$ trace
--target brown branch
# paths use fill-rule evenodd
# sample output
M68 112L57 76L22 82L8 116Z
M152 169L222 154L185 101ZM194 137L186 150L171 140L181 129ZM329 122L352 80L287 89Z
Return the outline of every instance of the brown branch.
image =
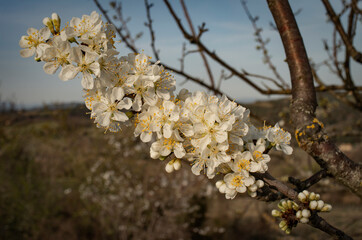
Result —
M153 6L153 3L149 4L148 1L149 0L145 0L146 14L148 22L144 24L146 25L145 26L149 28L151 40L151 47L153 51L154 55L157 61L158 60L159 60L158 50L156 49L155 44L155 36L154 31L152 25L153 20L151 19L151 15L150 10Z
M361 173L362 167L351 160L339 150L323 131L323 124L318 121L315 117L315 110L317 105L312 73L307 55L301 35L291 9L287 0L268 0L269 7L278 28L283 44L287 58L292 84L291 120L295 129L295 135L299 145L303 149L315 159L321 167L326 169L328 173L334 176L336 180L340 182L349 188L360 197L362 197L361 180Z
M352 107L358 109L356 110L360 110L358 106L354 103L348 100L348 98L340 96L339 94L330 89L327 88L331 86L329 86L327 87L322 81L314 68L312 66L312 73L315 80L319 85L319 88L325 89L324 88L328 89L327 91L336 99ZM355 88L359 91L361 91L362 89L361 87L360 87ZM338 86L341 87L339 88L344 90L345 88L345 86ZM317 87L316 88L317 90Z
M355 90L355 85L351 75L350 66L350 56L349 52L346 47L345 55L344 68L346 79L346 90L347 90L351 91L354 98L356 102L357 107L361 112L362 110L362 103L360 94ZM348 24L347 35L350 40L351 44L353 44L353 40L355 33L356 23L355 19L357 19L355 13L355 12L351 6L351 8L350 13L348 19Z
M204 63L206 69L211 83L211 87L215 88L214 78L205 55L200 47L198 47L199 49L200 54ZM192 33L192 35L195 39L196 37L196 35L192 22L185 4L183 0L180 0L184 13ZM202 33L206 31L204 28L200 28L200 31L198 36L197 37L199 39L201 37Z
M356 62L362 63L362 53L358 52L355 48L350 41L341 23L339 18L336 14L333 8L328 0L322 0L323 3L327 12L331 20L334 24L350 55Z
M256 42L260 44L257 46L262 52L264 56L264 61L272 71L275 77L280 81L281 85L274 82L274 84L278 87L282 89L287 88L289 88L288 84L286 83L277 70L277 69L271 60L271 58L269 54L268 55L268 50L266 47L267 42L268 44L268 39L264 40L261 34L262 29L258 27L256 23L258 19L258 17L253 17L248 8L245 0L241 0L241 4L248 18L252 24L253 27L255 32L254 34L256 37Z
M300 181L300 180L293 177L289 177L288 180L291 183L295 186L296 186L296 191L300 192L308 188L317 183L322 179L328 176L327 171L324 169L322 169L307 179L303 181Z
M273 188L295 202L299 205L301 204L300 200L298 198L298 192L297 192L280 181L276 179L271 175L267 172L262 174L260 173L254 173L252 174L258 178L258 179L262 179L270 188ZM312 212L312 216L309 218L310 222L308 224L314 227L319 229L324 232L337 239L346 239L351 240L352 238L342 231L329 224L328 222L321 217L315 212Z
M199 38L195 37L187 32L181 22L181 21L176 14L174 10L170 4L168 0L164 0L165 3L176 23L179 28L183 34L184 36L190 43L195 44L204 52L222 66L227 69L234 75L240 78L259 92L263 94L289 94L287 93L286 93L282 90L265 90L261 88L243 74L242 73L238 71L219 57L215 52L210 50L201 42Z

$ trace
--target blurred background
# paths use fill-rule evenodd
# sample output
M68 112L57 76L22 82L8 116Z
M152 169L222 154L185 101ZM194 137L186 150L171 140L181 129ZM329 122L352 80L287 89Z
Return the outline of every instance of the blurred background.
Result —
M5 1L1 3L0 13L1 25L0 50L1 54L0 75L0 239L231 239L328 239L328 235L301 223L288 237L283 233L270 213L277 204L257 201L242 195L233 200L226 200L205 176L194 176L185 162L181 170L168 175L164 170L165 163L149 158L149 146L133 136L133 128L125 129L120 134L106 133L92 123L82 102L82 89L78 78L63 83L56 75L50 76L43 72L41 63L36 63L32 58L24 59L20 58L18 42L29 27L42 28L42 18L57 12L64 23L73 18L99 10L91 0L69 1L34 0L30 1ZM202 36L202 40L235 68L270 76L272 71L263 65L263 54L256 49L255 32L239 1L205 1L185 1L195 26L205 22L209 31ZM317 116L326 126L327 133L352 160L361 162L362 147L361 140L361 112L339 100L328 93L322 93L318 95L319 105ZM293 131L289 121L289 98L278 95L268 96L262 94L233 77L222 82L220 89L249 108L258 118L253 120L257 126L262 126L264 120L273 125L278 122L287 130ZM328 177L310 189L321 194L322 199L333 206L332 212L321 214L328 221L356 239L362 238L361 200ZM300 12L296 16L310 59L317 63L328 59L322 39L331 40L333 26L328 23L322 3L312 0L304 1L290 0L293 10ZM153 1L152 18L160 60L170 65L179 66L184 39L162 1ZM293 142L295 148L293 156L285 156L272 151L272 161L269 165L271 174L286 182L289 175L303 180L319 170L319 166ZM272 19L264 0L249 1L248 6L252 14L259 17L258 23L263 29L263 36L269 40L268 51L283 78L290 79L284 53L278 33L268 25ZM137 46L147 54L152 55L149 32L144 24L147 20L144 1L123 1L122 8L125 18L131 17L128 26L136 40ZM186 70L201 79L208 79L199 55L192 54L184 61ZM192 91L205 89L181 76L176 76L177 89L186 88ZM325 65L317 71L328 84L336 84L339 80ZM351 62L356 85L361 85L362 68ZM355 40L357 49L362 49L362 37L358 28ZM130 52L121 41L116 47L123 56ZM215 76L221 75L221 68L217 64L209 62ZM99 1L105 9L111 11L110 1ZM178 14L182 15L181 6L175 1L173 5ZM334 2L336 8L341 6Z

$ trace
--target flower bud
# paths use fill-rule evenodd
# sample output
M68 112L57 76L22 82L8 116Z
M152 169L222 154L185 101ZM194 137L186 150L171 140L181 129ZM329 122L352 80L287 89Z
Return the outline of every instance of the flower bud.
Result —
M309 221L309 219L307 218L302 217L300 220L301 223L308 223Z
M50 24L52 27L52 22L49 17L45 17L42 22L43 22L44 25L47 26Z
M279 226L282 230L283 228L283 227L287 226L287 225L286 221L282 220L279 224Z
M319 210L321 210L322 209L324 205L324 201L322 200L318 200L316 209Z
M317 201L314 201L314 200L309 203L309 208L313 210L316 209L318 204L317 205Z
M288 227L285 231L286 234L290 234L291 233L291 229L289 228Z
M171 160L169 163L168 162L165 168L166 172L169 173L173 172L174 170L173 164Z
M257 196L257 193L256 192L248 191L249 196L253 198Z
M43 24L50 30L53 35L55 35L54 27L52 22L49 17L45 17L43 20Z
M324 205L321 210L323 212L327 212L331 211L332 207L330 204L324 204Z
M297 211L299 210L299 208L298 204L293 201L293 209Z
M285 200L281 200L278 204L278 206L281 210L285 210L284 205L283 207L283 202L285 202Z
M281 228L284 232L285 231L288 229L288 225L286 225Z
M309 195L309 191L305 190L303 192L307 198Z
M316 194L313 192L312 191L309 195L309 199L311 200L315 200Z
M252 185L248 187L248 190L252 192L256 192L258 188L256 184L252 184Z
M264 185L264 181L260 180L258 180L257 179L256 184L258 188L262 188Z
M306 209L303 209L302 212L302 216L305 218L309 218L311 215L310 210Z
M55 28L56 32L60 32L60 25L61 21L59 16L57 15L59 14L53 13L52 14L52 22Z
M288 209L288 205L286 200L283 200L282 203L282 205L284 209Z
M316 200L320 200L320 194L316 194L315 199Z
M274 210L273 209L271 213L272 215L272 216L276 217L280 217L281 216L281 212L275 209Z
M302 192L301 191L298 195L298 199L302 202L304 202L306 199L306 195Z
M215 184L218 189L224 184L224 181L222 180L220 180L215 183Z
M225 183L223 183L219 188L219 192L221 193L225 193L227 189L227 187Z
M302 211L300 210L296 212L296 216L298 219L302 218Z
M179 170L181 167L181 163L180 159L176 159L173 164L174 170Z
M288 200L287 203L288 209L292 209L293 206L292 201Z

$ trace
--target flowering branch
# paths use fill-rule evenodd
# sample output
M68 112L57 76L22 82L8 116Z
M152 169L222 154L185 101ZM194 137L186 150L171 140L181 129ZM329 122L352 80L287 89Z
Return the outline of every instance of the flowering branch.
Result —
M54 12L51 19L47 17L43 19L45 27L39 30L30 27L25 35L19 41L21 57L33 57L38 62L45 62L43 69L48 74L53 74L60 68L59 78L64 81L74 79L77 75L81 75L81 83L84 89L84 100L92 118L98 127L113 132L119 132L124 127L134 124L134 135L146 143L151 143L150 152L151 158L167 162L165 169L168 173L181 169L181 158L191 162L191 172L196 175L204 174L211 180L217 175L223 178L216 182L216 188L230 200L242 193L267 201L280 199L285 196L290 200L283 199L279 204L280 211L273 211L272 215L283 218L279 225L286 233L290 233L292 227L296 226L298 222L311 224L334 236L347 239L347 235L327 223L316 214L321 211L330 211L332 207L321 200L319 194L304 191L299 193L273 177L267 172L270 159L269 151L274 149L288 155L292 155L293 149L290 145L291 135L277 125L257 128L251 123L249 110L228 99L225 95L219 97L199 91L192 93L184 89L175 95L176 83L174 78L159 62L153 63L147 55L134 53L119 57L114 45L115 29L113 25L104 23L99 14L94 11L89 15L83 15L81 19L74 17L64 28L60 30L60 17Z

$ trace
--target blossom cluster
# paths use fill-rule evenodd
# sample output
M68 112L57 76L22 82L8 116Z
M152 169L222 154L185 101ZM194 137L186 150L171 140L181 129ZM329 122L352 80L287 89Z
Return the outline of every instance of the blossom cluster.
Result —
M104 23L98 13L94 12L81 18L74 17L64 28L60 27L60 18L54 12L51 17L43 20L45 27L39 30L32 28L28 29L28 36L23 36L19 43L22 48L20 56L27 57L35 56L35 60L45 62L43 69L47 74L54 74L60 67L59 78L65 82L81 74L81 83L84 89L85 104L90 111L90 116L98 126L117 133L124 126L134 125L134 135L139 136L142 142L150 143L150 156L155 159L168 160L165 171L170 172L181 168L181 159L189 161L192 166L191 171L196 175L204 174L209 178L213 178L218 174L223 177L216 185L220 192L225 194L227 199L232 199L239 193L248 192L250 196L255 197L258 189L264 186L263 180L256 180L252 173L265 173L268 169L268 163L271 159L268 153L272 148L289 155L293 152L290 146L291 135L277 125L258 129L251 123L249 117L250 111L224 96L220 97L199 91L192 93L185 89L175 94L176 79L157 62L152 62L150 57L142 53L138 54L133 53L120 57L115 49L115 29L112 25Z

